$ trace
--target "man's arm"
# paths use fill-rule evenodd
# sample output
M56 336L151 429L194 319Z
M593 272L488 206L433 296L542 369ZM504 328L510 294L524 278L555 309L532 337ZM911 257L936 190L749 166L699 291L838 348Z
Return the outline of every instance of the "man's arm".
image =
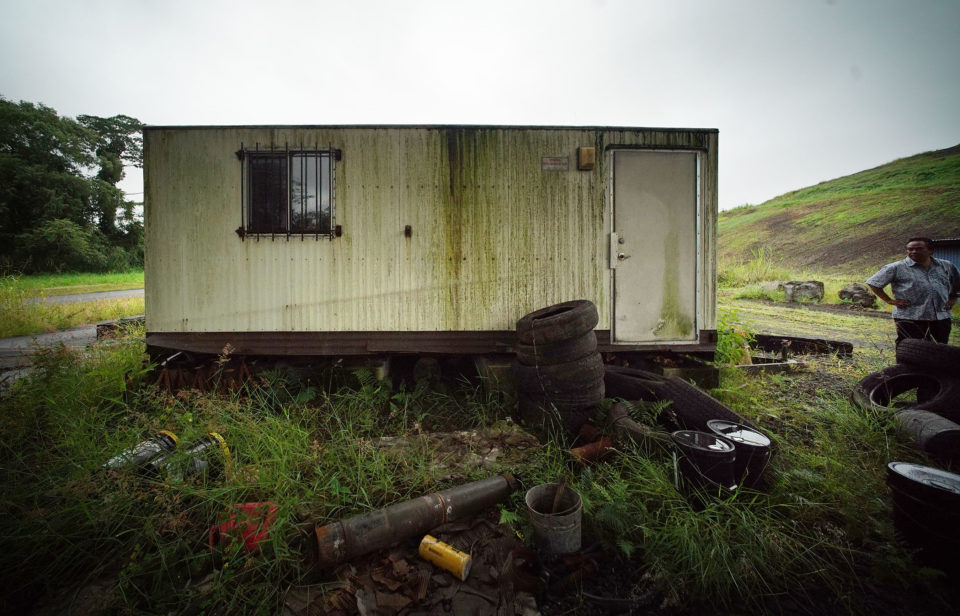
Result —
M910 302L904 299L891 299L882 288L868 284L867 285L876 296L882 301L890 305L901 307L910 306Z

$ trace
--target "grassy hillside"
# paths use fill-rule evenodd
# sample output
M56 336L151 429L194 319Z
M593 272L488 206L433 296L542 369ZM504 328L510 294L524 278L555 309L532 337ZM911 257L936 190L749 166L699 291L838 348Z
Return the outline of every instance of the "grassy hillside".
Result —
M759 205L744 206L720 213L718 257L721 271L734 264L749 261L760 255L766 260L796 271L820 272L835 275L859 275L903 256L906 241L909 236L960 237L960 149L959 145L948 149L920 154L858 173L785 194Z

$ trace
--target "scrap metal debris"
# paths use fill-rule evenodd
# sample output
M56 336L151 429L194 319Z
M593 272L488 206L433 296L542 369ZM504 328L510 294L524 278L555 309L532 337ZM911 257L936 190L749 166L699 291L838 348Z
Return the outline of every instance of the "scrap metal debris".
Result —
M353 560L337 568L333 573L335 581L291 590L285 595L282 616L312 616L318 614L505 614L538 614L532 593L514 590L513 553L522 546L512 529L483 517L443 525L430 531L437 537L460 550L470 553L474 561L471 575L464 581L418 557L418 541L408 541L386 553L380 552Z

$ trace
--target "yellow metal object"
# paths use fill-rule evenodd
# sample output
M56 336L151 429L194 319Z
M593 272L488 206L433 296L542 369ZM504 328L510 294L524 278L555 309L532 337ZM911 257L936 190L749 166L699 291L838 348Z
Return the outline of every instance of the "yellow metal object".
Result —
M171 438L175 444L178 443L179 440L176 434L170 431L164 430L159 430L158 433L165 435Z
M419 549L419 556L452 573L462 581L467 580L472 563L472 556L460 551L445 543L441 542L431 535L426 535L421 542Z
M596 151L595 147L577 147L577 166L578 170L591 170L594 168L596 159Z
M228 469L232 469L232 461L229 448L224 438L218 432L210 432L209 436L213 437L217 442L225 461L225 467Z

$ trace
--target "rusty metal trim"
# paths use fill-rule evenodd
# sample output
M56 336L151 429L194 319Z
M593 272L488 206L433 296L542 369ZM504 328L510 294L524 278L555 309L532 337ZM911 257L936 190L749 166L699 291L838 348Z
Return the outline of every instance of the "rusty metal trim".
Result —
M442 355L501 354L515 353L517 343L514 330L498 331L434 331L412 332L390 331L316 332L152 332L146 333L146 344L152 347L196 353L219 354L228 343L237 355L290 356L356 356L401 353L435 354ZM712 330L701 331L700 342L686 345L668 344L626 345L610 343L610 330L597 330L598 350L603 353L642 352L648 351L711 352L715 349L715 342L710 342Z

